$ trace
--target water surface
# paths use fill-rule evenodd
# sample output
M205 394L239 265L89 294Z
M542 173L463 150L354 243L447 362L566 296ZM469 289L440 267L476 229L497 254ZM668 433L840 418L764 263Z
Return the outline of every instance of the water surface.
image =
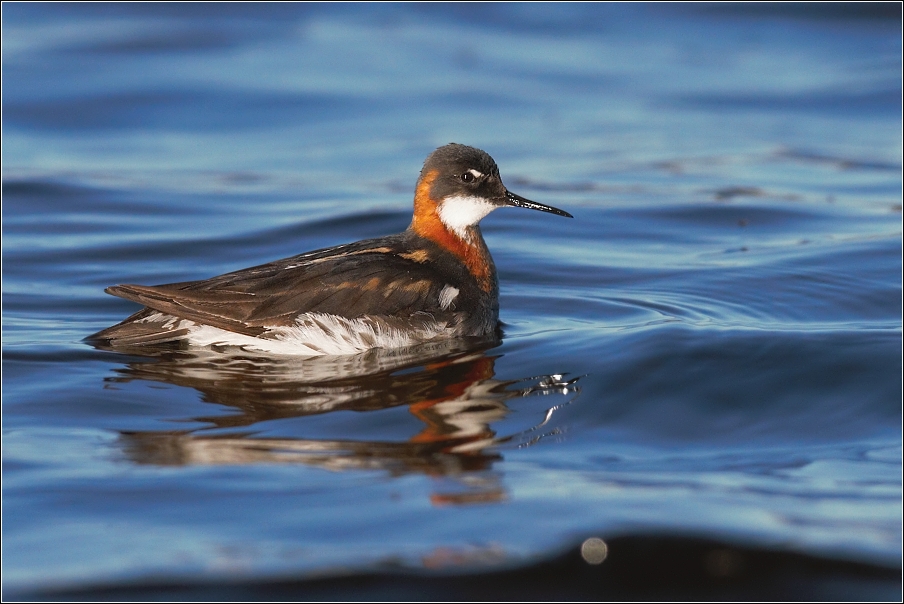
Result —
M733 547L901 568L901 34L899 17L876 9L830 11L646 5L45 5L3 4L3 571L6 594L147 584L156 581L270 581L390 568L434 572L509 569L544 561L592 536L616 545L632 535L701 538ZM317 359L269 358L227 351L175 351L151 357L96 350L81 340L138 308L102 293L112 283L162 283L199 279L317 248L400 231L408 225L414 182L426 154L452 140L492 153L510 190L572 212L574 220L507 208L484 219L483 230L500 274L502 342L446 342L414 350ZM892 580L855 596L893 600L901 594Z

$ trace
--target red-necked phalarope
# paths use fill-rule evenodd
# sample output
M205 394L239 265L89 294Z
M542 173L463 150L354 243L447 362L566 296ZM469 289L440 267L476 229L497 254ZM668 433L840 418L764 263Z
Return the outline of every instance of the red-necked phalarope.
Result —
M495 208L512 206L533 209L571 218L568 212L526 199L506 190L494 160L482 150L454 143L439 148L427 157L416 186L413 219L407 230L399 234L314 251L205 280L155 286L117 285L104 291L146 306L120 323L88 337L115 347L137 347L182 342L192 346L231 345L265 352L302 355L353 354L372 348L400 348L439 338L491 335L498 325L498 284L495 266L477 224Z

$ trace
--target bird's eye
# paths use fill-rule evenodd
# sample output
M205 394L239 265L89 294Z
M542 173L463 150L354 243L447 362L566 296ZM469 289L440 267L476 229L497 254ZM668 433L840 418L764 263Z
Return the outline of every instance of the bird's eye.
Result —
M460 175L461 180L466 183L470 183L471 182L475 179L474 175L469 172L465 172Z

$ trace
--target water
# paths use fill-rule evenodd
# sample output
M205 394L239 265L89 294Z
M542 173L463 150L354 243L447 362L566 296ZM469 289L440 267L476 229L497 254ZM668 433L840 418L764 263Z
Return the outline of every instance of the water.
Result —
M471 572L531 565L593 536L611 542L642 535L711 539L735 547L899 568L901 560L901 28L891 8L554 5L3 5L3 572L6 594L178 581L268 581L390 568ZM516 210L500 210L482 222L499 271L504 337L500 345L452 342L420 350L302 361L209 351L142 357L95 350L81 339L138 309L102 293L106 285L199 279L317 248L400 231L407 227L415 178L426 154L451 140L481 147L493 155L510 190L572 212L575 220ZM897 599L894 579L863 598Z

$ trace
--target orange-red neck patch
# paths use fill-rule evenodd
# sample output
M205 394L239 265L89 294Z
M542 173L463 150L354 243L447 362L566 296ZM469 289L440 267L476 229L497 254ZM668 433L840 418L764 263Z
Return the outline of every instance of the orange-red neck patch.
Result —
M445 226L438 214L438 201L432 198L430 193L432 184L440 172L432 170L422 176L417 185L414 202L414 210L412 222L409 228L422 237L429 239L453 254L461 260L476 279L483 290L488 292L492 289L491 266L492 266L488 251L478 231L475 229L476 240L472 242L464 240Z

